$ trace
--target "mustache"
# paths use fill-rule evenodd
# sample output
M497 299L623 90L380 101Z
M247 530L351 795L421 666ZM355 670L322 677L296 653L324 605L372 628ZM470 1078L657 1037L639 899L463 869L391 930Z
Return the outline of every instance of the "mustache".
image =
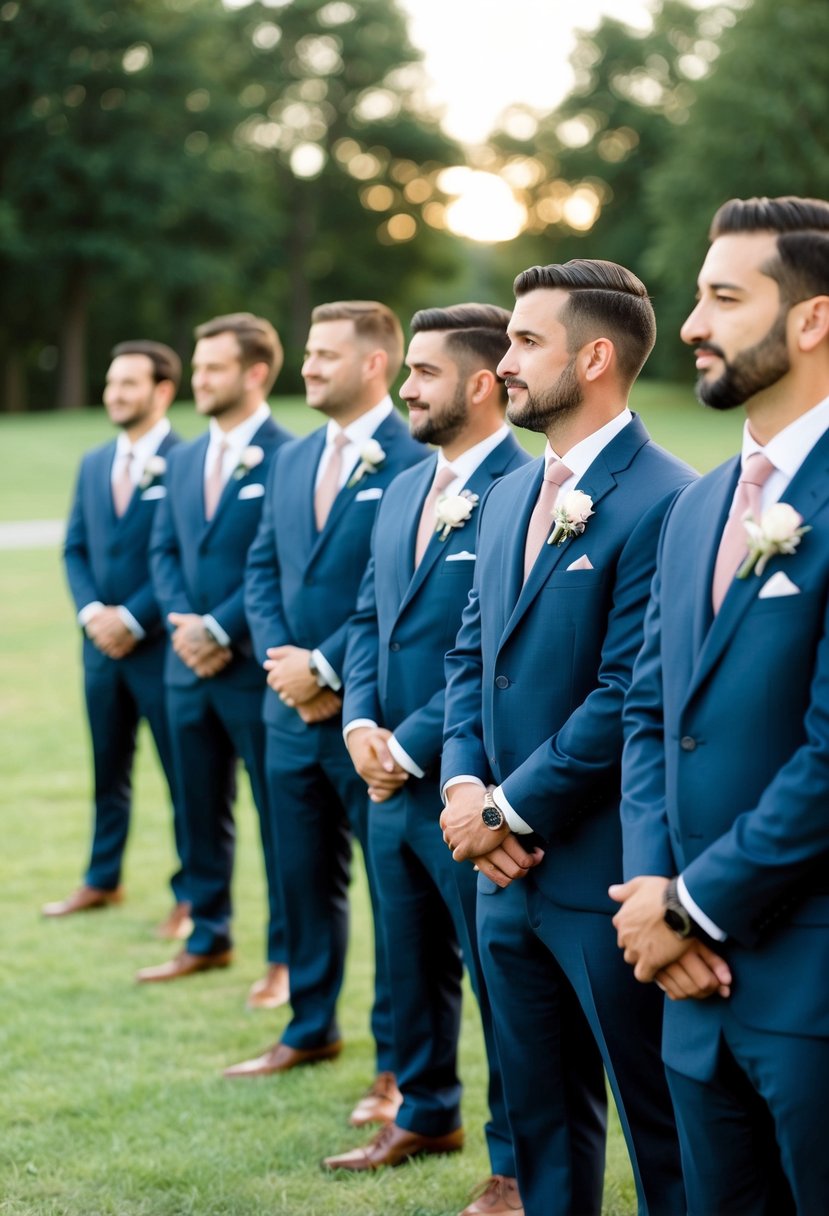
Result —
M516 387L524 389L528 389L526 382L515 377L504 377L504 383L507 388Z
M708 343L702 343L697 346L694 351L695 355L700 354L711 354L724 360L726 359L724 351L714 344Z

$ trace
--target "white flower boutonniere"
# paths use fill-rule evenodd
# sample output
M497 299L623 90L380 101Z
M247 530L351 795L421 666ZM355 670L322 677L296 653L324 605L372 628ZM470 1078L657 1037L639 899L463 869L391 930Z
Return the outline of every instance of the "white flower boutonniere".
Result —
M567 493L562 501L553 509L552 516L554 525L546 544L561 545L565 541L580 535L584 532L588 518L594 514L592 497L579 490L572 490Z
M375 473L385 460L386 453L378 441L372 438L366 441L359 450L360 461L347 484L347 488L351 488L359 482L365 475Z
M139 488L143 490L149 488L155 481L164 476L167 466L165 458L159 455L153 455L147 461L144 466L139 484Z
M479 496L467 490L463 490L458 494L439 498L435 506L435 532L438 532L440 541L445 541L453 529L460 528L467 523L479 501Z
M233 473L233 477L238 480L245 476L262 462L264 458L264 452L262 448L256 445L252 445L247 447L241 452L238 464Z
M749 511L743 518L743 524L748 538L749 552L736 577L746 579L753 569L756 575L761 576L769 560L776 555L790 555L795 552L803 535L811 530L811 526L802 526L803 517L787 503L777 502L764 511L758 524Z

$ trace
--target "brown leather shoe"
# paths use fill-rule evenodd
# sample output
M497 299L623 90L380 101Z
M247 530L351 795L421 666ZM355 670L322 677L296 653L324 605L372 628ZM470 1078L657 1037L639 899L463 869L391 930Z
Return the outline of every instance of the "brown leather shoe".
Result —
M395 1074L389 1072L383 1072L378 1074L373 1084L355 1106L349 1118L349 1122L352 1126L361 1127L375 1123L386 1124L394 1122L397 1113L402 1103L402 1096L396 1084Z
M258 1057L248 1060L224 1070L224 1076L231 1078L264 1076L288 1071L296 1067L334 1058L340 1054L343 1048L343 1041L339 1040L317 1048L305 1049L295 1049L284 1043L279 1042L266 1052Z
M178 941L186 940L193 931L193 922L190 915L192 905L187 901L180 901L175 904L167 917L156 927L155 934L160 939Z
M464 1129L459 1128L444 1136L432 1137L423 1136L400 1127L394 1122L383 1127L366 1146L349 1151L337 1156L325 1158L321 1164L324 1169L331 1170L369 1171L385 1166L396 1166L416 1156L427 1154L445 1154L458 1151L464 1146Z
M267 972L264 978L255 982L250 989L247 1000L247 1007L254 1009L275 1009L287 1004L290 994L288 969L286 964L269 964Z
M459 1216L523 1216L524 1209L515 1178L496 1174L484 1181L472 1194L473 1202L462 1211Z
M232 961L233 955L231 950L205 955L197 955L183 950L171 960L158 966L146 968L138 971L135 978L138 983L172 981L209 970L227 967Z
M119 886L113 890L106 890L83 885L64 900L47 903L41 909L43 917L60 917L79 912L102 908L122 902L124 895L123 888Z

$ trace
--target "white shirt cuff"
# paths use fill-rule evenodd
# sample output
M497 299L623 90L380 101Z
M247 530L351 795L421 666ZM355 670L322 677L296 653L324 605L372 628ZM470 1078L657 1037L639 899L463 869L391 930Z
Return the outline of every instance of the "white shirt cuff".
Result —
M130 611L122 605L118 605L116 610L122 622L138 641L142 640L146 635L145 631Z
M312 656L322 677L330 688L335 691L339 691L342 686L342 682L340 678L328 662L325 657L319 649L312 650Z
M425 772L411 757L400 744L393 734L387 741L388 748L393 758L398 765L411 775L417 778L421 779L425 776Z
M446 803L446 791L455 785L466 783L471 783L479 786L485 789L484 782L480 780L477 776L469 775L459 775L448 780L442 787L441 794L444 804Z
M360 728L366 728L373 729L377 727L377 723L373 720L365 718L359 718L349 721L343 728L343 738L346 743L349 733L354 730Z
M101 601L92 601L81 609L77 616L77 620L81 628L85 628L88 622L100 611L106 606Z
M497 786L492 793L493 800L502 812L508 825L512 832L519 835L530 834L535 830L519 816L507 799L501 786Z
M232 644L231 639L224 629L222 628L213 616L209 614L204 614L202 618L204 626L220 645L229 648Z
M679 875L677 882L677 893L680 901L694 921L713 939L719 941L727 941L727 934L722 930L702 911L689 894L683 876Z

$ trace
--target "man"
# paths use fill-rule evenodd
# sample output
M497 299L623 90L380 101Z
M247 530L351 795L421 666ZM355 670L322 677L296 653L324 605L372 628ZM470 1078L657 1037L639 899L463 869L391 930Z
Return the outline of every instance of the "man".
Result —
M147 719L170 791L177 853L183 858L183 825L175 785L162 682L166 636L150 578L148 551L152 519L165 492L164 475L168 453L178 441L165 417L180 382L181 361L169 347L148 340L122 343L113 349L103 399L110 420L121 430L117 439L88 453L82 461L64 547L66 573L82 630L85 693L94 764L95 808L91 854L82 886L66 899L43 906L43 915L57 917L116 904L124 898L120 882L131 811L131 778L139 720ZM160 936L175 938L187 930L189 910L181 866L170 879L175 902L172 912L158 930Z
M627 883L610 889L623 906L615 918L620 942L640 981L656 980L673 999L666 1008L663 1052L677 1117L692 1215L823 1213L829 1196L829 1162L817 1135L829 1082L829 1006L826 999L829 904L826 858L829 847L829 648L826 611L829 571L829 203L820 199L730 200L715 214L695 308L682 328L683 340L695 348L699 398L716 410L745 405L742 455L715 470L677 499L664 527L645 637L626 711L623 818Z
M342 739L340 705L347 630L369 554L370 535L379 503L392 477L424 456L393 408L388 392L402 362L402 333L398 320L386 306L369 300L326 304L314 309L302 370L309 406L328 418L327 425L280 452L269 480L262 523L248 560L245 599L256 655L269 674L263 712L267 728L267 766L287 915L292 1017L279 1043L262 1055L226 1070L227 1077L246 1077L280 1073L301 1064L336 1056L342 1047L335 1006L342 982L348 925L347 895L352 833L360 841L366 862L372 905L376 912L376 888L368 848L365 788L353 768ZM375 999L371 1023L377 1050L378 1076L371 1093L352 1117L361 1124L396 1102L382 921L375 916Z
M192 384L197 412L210 418L208 434L178 450L170 464L167 498L157 518L152 541L152 567L157 596L170 627L171 639L165 674L169 715L188 836L186 872L194 926L185 948L168 963L139 971L138 982L172 981L231 962L231 886L235 832L233 811L237 757L245 763L259 817L269 898L266 977L255 984L248 997L250 1006L274 1007L287 1001L284 922L264 771L264 734L260 713L264 676L253 654L242 600L245 558L261 517L265 480L274 454L291 436L273 421L266 398L283 364L281 340L269 322L245 312L214 318L196 329Z
M457 1052L461 1006L461 947L481 1006L491 1077L492 1125L487 1129L493 1176L465 1214L520 1212L509 1129L504 1106L489 1003L482 983L475 933L475 878L471 867L455 867L445 848L437 822L441 806L439 776L443 726L443 657L454 641L474 573L478 505L495 480L530 460L505 425L506 391L495 370L507 347L508 311L493 306L470 304L415 313L407 359L409 374L399 393L408 407L411 434L421 443L438 445L437 454L394 479L381 504L346 658L344 713L346 743L354 764L370 789L369 833L387 939L396 1055L402 1104L393 1123L366 1147L327 1160L328 1167L358 1170L396 1163L419 1153L452 1150L462 1143Z
M661 1001L632 983L615 950L606 880L622 859L619 808L622 703L639 643L661 519L674 496L694 475L653 443L626 405L630 389L654 342L655 322L645 287L632 273L611 262L577 260L561 266L534 267L518 276L508 352L497 369L508 387L510 420L547 435L546 457L496 483L480 513L475 583L454 650L447 657L446 732L442 777L448 804L440 820L456 860L473 859L479 869L478 926L485 977L492 1001L521 1195L530 1216L600 1213L604 1158L604 1093L598 1052L607 1070L630 1152L641 1212L677 1215L685 1210L678 1150L659 1049ZM526 910L487 893L522 875Z

